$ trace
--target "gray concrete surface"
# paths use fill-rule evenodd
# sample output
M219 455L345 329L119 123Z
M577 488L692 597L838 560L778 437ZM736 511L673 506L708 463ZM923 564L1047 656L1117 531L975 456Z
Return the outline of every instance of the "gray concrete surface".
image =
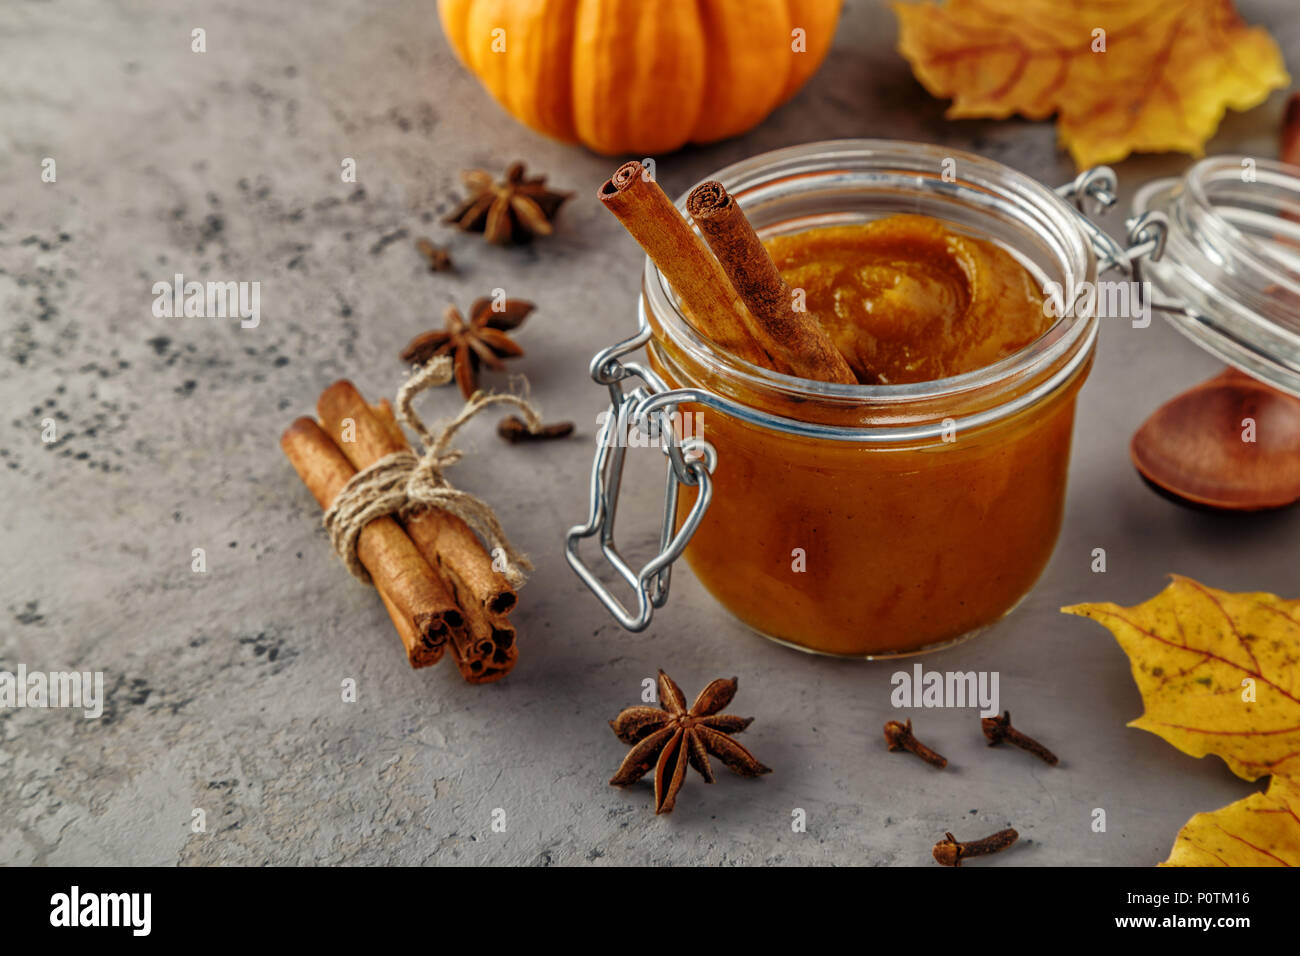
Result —
M799 654L755 638L717 608L685 571L647 634L622 634L561 560L562 531L583 516L593 428L604 394L585 377L591 351L630 330L640 252L591 196L616 161L543 139L511 121L454 61L437 26L433 1L75 3L58 0L0 9L0 399L1 669L104 671L108 701L98 721L66 710L0 710L0 863L19 864L684 864L929 864L929 847L949 828L968 839L1014 823L1023 845L987 865L1151 864L1163 859L1184 820L1252 792L1216 759L1195 760L1124 723L1141 711L1125 657L1105 630L1056 609L1091 598L1138 603L1176 571L1222 588L1300 594L1294 554L1300 511L1238 518L1191 513L1157 498L1140 483L1126 459L1129 434L1159 402L1216 371L1216 363L1164 324L1107 327L1080 407L1066 523L1050 569L1017 612L982 638L926 661L928 667L999 670L1003 703L1064 757L1058 770L983 745L971 712L922 713L925 736L954 763L944 774L883 749L891 665L838 662ZM517 337L529 354L519 363L548 418L578 421L582 436L568 443L508 450L481 423L468 430L454 480L485 495L539 566L518 611L523 660L503 684L465 686L449 664L412 673L375 595L352 581L329 551L315 506L277 449L278 434L334 378L348 374L370 395L392 394L404 374L395 352L443 310L500 286L541 306ZM882 136L946 143L997 158L1053 184L1074 175L1047 122L947 122L893 50L894 18L881 3L851 0L829 61L799 97L745 137L660 158L660 178L673 193L724 164L772 148L831 137ZM605 724L662 665L692 694L713 676L740 675L736 712L758 717L744 741L777 772L760 781L690 779L672 817L655 819L648 786L623 792L605 785L625 751ZM552 239L523 250L496 250L436 224L458 194L457 170L519 157L577 193ZM151 285L174 275L262 283L262 324L252 330L228 320L154 318ZM1248 115L1229 114L1209 150L1272 155L1282 95ZM1300 68L1300 23L1281 3L1241 2L1246 19L1268 25ZM1119 164L1123 191L1186 167L1185 157L1160 155ZM411 246L424 233L449 244L460 271L430 276ZM629 519L633 553L646 553L652 532ZM358 185L339 182L343 157L358 160ZM1108 573L1088 571L1094 547L1108 550ZM190 52L191 28L207 29L207 53ZM41 183L42 158L56 158L57 183ZM191 551L206 548L208 572L191 572ZM1107 833L1089 829L1095 807L1108 811ZM42 419L56 420L59 441L42 443ZM343 679L357 680L358 702L341 701ZM792 832L794 809L807 811L807 832ZM205 811L207 832L191 832L193 810ZM429 407L454 408L450 391Z

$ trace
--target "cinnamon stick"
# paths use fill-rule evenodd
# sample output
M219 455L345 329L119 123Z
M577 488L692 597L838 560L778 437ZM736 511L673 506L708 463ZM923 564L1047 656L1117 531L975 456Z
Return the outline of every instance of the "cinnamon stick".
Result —
M441 659L446 649L447 642L442 642L435 648L428 648L412 621L393 602L384 589L376 588L385 607L403 644L408 650L408 659L410 659L410 648L415 647L424 648L419 655L419 663L412 662L413 667L431 666Z
M453 658L465 681L478 684L494 681L508 673L516 661L515 631L498 608L513 609L518 598L503 576L492 570L491 561L478 538L460 518L437 509L428 509L403 520L404 527L416 547L445 580L465 616L464 626L451 631L449 637ZM342 448L359 470L387 455L410 447L386 398L370 406L350 382L339 381L325 390L318 401L318 411L327 429L341 435L345 420L353 422L353 441L341 442Z
M857 384L857 379L844 358L818 323L807 312L794 309L792 292L746 216L720 182L709 181L695 188L688 196L686 208L718 260L730 283L762 330L756 337L771 354L778 355L794 375L804 378L840 383Z
M370 406L371 410L376 416L384 427L385 432L393 443L406 447L410 447L407 439L396 419L396 416L391 404L387 398L383 398Z
M464 618L450 591L396 521L386 517L371 522L359 533L357 553L389 610L413 668L434 664L442 655L451 631L464 628ZM319 505L327 510L356 470L323 429L311 418L299 418L283 433L280 446Z
M475 534L460 518L436 508L429 508L404 521L407 532L429 561L436 564L449 579L454 574L453 588L464 605L474 600L494 613L506 613L517 604L517 595L505 577L493 569L492 560ZM394 421L385 424L380 413L370 406L349 381L339 381L327 388L318 399L317 412L327 433L341 436L344 419L351 419L354 424L354 441L339 442L340 448L356 468L361 469L389 454L410 448Z
M768 355L751 334L749 317L717 262L671 200L636 160L620 167L598 192L598 197L642 247L671 285L696 329L723 349L755 365L774 367L775 357Z

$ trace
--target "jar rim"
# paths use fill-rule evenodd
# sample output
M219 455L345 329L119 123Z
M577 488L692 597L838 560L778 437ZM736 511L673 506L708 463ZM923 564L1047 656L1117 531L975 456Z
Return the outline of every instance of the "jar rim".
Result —
M1296 290L1297 269L1294 255L1284 258L1277 247L1263 243L1258 233L1247 231L1232 219L1233 206L1212 195L1214 185L1226 178L1246 185L1260 182L1261 178L1269 185L1288 192L1292 205L1300 201L1300 180L1291 167L1279 161L1234 155L1206 157L1192 165L1181 178L1186 190L1182 196L1183 203L1193 205L1200 214L1198 220L1209 239L1217 240L1216 245L1233 252L1238 259L1247 263L1262 276L1262 284L1284 284ZM1277 230L1289 224L1284 216L1270 217L1269 228ZM1249 179L1242 174L1247 167L1252 172Z
M902 183L940 194L950 203L970 202L998 209L1005 216L1017 218L1053 251L1068 282L1062 288L1077 290L1063 314L1035 340L995 363L961 374L923 382L895 384L843 384L804 379L751 364L728 353L698 333L683 314L665 278L647 257L643 278L642 321L649 310L674 345L703 366L718 369L747 388L825 403L883 408L944 400L1054 372L1054 383L1069 378L1091 355L1097 324L1096 315L1077 292L1083 283L1096 281L1097 260L1077 212L1056 193L1028 175L976 154L910 141L870 139L848 139L816 142L770 151L727 166L708 178L719 180L745 209L778 202L783 185L808 186L811 178L821 176L846 188L871 184ZM675 201L683 211L688 190ZM946 168L960 169L960 176L944 174Z

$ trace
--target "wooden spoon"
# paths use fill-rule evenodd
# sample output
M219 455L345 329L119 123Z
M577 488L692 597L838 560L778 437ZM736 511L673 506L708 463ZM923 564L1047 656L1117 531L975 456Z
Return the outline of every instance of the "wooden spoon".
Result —
M1276 390L1231 367L1219 375L1173 398L1151 415L1132 438L1130 453L1138 472L1159 491L1187 503L1218 509L1248 511L1282 507L1300 500L1300 399ZM1244 440L1250 424L1253 420L1253 441Z

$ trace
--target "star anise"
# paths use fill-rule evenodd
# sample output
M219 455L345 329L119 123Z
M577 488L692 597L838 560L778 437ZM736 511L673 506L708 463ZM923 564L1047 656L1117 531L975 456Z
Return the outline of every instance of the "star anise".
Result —
M467 400L478 390L478 373L481 364L495 371L504 371L503 359L523 356L524 352L506 333L518 327L535 307L532 303L522 300L502 300L499 308L495 308L496 300L482 296L472 304L468 323L455 306L449 306L445 313L445 328L417 335L401 352L401 359L414 364L423 364L438 356L453 355L456 381Z
M753 719L717 713L737 694L737 679L714 680L702 691L688 711L682 691L661 669L658 673L659 698L664 707L635 706L625 709L609 724L621 741L633 746L610 783L619 787L636 783L654 766L656 814L671 812L684 779L687 762L710 784L715 781L707 755L712 754L740 776L752 777L771 772L745 748L728 736L747 729Z
M462 171L461 178L470 195L442 222L456 225L464 231L482 233L488 242L501 245L526 242L536 235L549 235L553 231L551 225L561 206L573 193L548 190L545 176L526 177L524 163L516 161L508 168L502 181L498 182L485 170Z

